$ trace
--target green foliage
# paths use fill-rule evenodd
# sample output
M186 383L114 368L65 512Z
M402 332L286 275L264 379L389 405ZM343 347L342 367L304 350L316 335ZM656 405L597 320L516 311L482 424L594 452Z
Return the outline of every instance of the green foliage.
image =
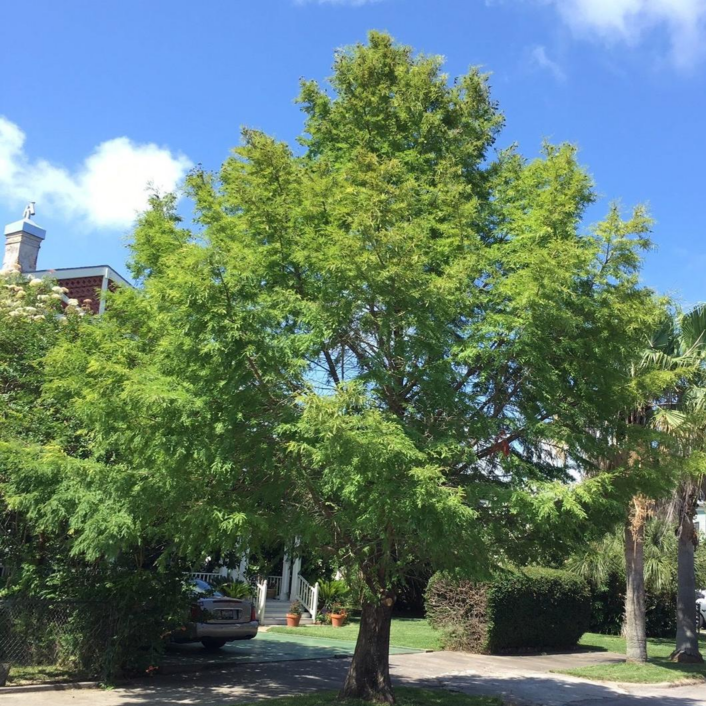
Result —
M590 593L586 582L570 573L553 569L530 568L521 572L500 574L493 582L489 595L489 612L491 619L488 647L493 652L509 649L567 648L575 646L583 633L588 630L590 613Z
M243 581L231 581L218 585L217 589L225 595L231 598L244 599L249 599L253 598L253 588L251 584Z
M300 601L296 600L291 603L289 607L288 612L293 615L300 615L304 612L303 607Z
M561 649L574 647L589 626L590 610L590 591L586 582L570 573L554 569L528 568L523 570L499 573L488 583L475 583L465 580L452 579L449 575L437 574L431 580L427 590L427 615L431 624L442 632L445 648L494 653L521 650Z
M349 598L350 590L345 581L333 579L328 581L324 580L319 581L319 600L321 608L325 611L330 611L331 607L334 603L344 602Z
M619 635L623 627L625 592L625 559L623 543L623 533L619 530L607 535L601 540L589 543L584 550L575 554L566 563L567 570L585 578L591 586L592 605L590 630L595 633ZM676 631L677 551L677 540L671 524L663 519L654 518L647 523L644 547L646 598L646 627L648 637L672 637ZM700 545L696 551L696 584L706 586L706 549Z
M30 457L37 451L38 445L52 443L55 454L60 443L78 454L83 446L72 421L51 399L42 395L45 355L59 343L74 341L89 322L79 301L66 300L66 291L51 280L5 272L0 274L0 563L5 569L4 583L16 581L24 563L41 551L36 534L28 520L28 506L36 507L48 501L50 496L34 494L38 486L45 486L47 475L34 468L23 455L26 450ZM28 493L27 502L22 508L14 501L20 485ZM44 536L41 541L46 544L50 537ZM35 499L33 504L29 502L29 495Z
M41 387L43 380L42 362L45 355L61 340L71 340L76 334L85 312L75 300L62 309L62 300L66 292L50 279L40 279L15 273L0 272L0 440L18 436L36 441L50 438L59 432L46 401L41 399Z
M301 156L263 134L250 130L217 176L197 171L188 180L198 228L183 228L172 197L154 197L134 232L132 269L144 288L115 294L105 316L77 344L52 353L50 390L83 424L93 458L107 468L94 471L108 493L119 485L128 527L101 535L91 529L89 512L73 518L86 552L115 553L133 533L170 537L170 550L199 559L206 552L252 550L281 533L298 533L307 547L317 547L370 596L393 593L421 566L462 566L475 573L487 570L499 551L512 551L518 527L534 527L528 536L540 539L551 515L553 536L568 522L567 540L578 536L592 502L607 504L608 485L559 491L572 459L597 458L630 391L625 372L641 347L642 331L659 313L651 294L637 285L640 252L648 246L649 219L639 207L625 222L615 209L588 233L580 225L585 207L594 200L591 183L572 146L546 146L541 158L527 162L512 150L491 158L490 149L504 120L490 96L487 77L474 70L449 85L438 58L418 57L383 34L371 33L369 42L337 55L331 94L310 81L302 84L301 103L307 119ZM532 503L546 480L555 481L543 507ZM287 523L271 522L278 512L286 513ZM562 450L548 460L547 448Z
M294 536L344 572L356 595L368 602L393 602L402 586L422 568L458 568L471 576L488 575L495 564L551 541L550 553L560 553L583 536L586 524L615 512L622 468L585 484L566 486L577 463L596 470L622 424L621 410L633 408L636 393L629 374L662 310L650 291L638 286L641 255L649 246L650 220L640 206L624 219L614 205L601 223L585 228L583 218L596 193L573 145L545 145L539 157L528 161L515 150L491 151L504 121L490 93L489 78L475 69L450 83L438 57L417 56L385 34L371 32L368 43L337 53L329 89L303 81L299 98L306 120L299 151L255 130L244 130L241 143L215 175L196 169L186 182L195 222L182 224L174 196L152 197L133 234L131 269L142 287L115 292L104 315L74 340L55 346L48 359L44 397L69 414L80 430L81 452L57 434L57 445L22 455L15 446L4 452L24 469L7 490L35 525L66 533L68 552L92 560L118 557L137 546L159 547L160 561L253 551Z
M124 675L139 674L159 663L170 631L180 629L188 619L190 598L185 586L183 567L173 567L168 571L145 570L123 562L97 563L89 567L79 563L60 564L61 556L42 578L35 571L33 584L29 585L29 575L24 575L25 585L8 599L0 615L10 621L3 626L3 637L0 641L0 650L21 644L23 649L5 655L14 663L29 665L48 665L68 669L80 676L110 680Z

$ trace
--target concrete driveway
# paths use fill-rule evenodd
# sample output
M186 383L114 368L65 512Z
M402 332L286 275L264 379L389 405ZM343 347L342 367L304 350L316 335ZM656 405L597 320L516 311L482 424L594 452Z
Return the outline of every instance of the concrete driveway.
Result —
M295 635L266 632L260 632L255 639L232 642L217 651L206 651L200 643L193 644L169 645L163 667L163 673L181 673L187 666L189 671L196 671L206 665L210 668L218 666L271 662L311 660L351 656L355 650L355 642L342 640L310 637L303 635ZM409 654L421 651L409 648L390 647L390 654Z
M609 653L585 653L544 657L489 657L459 653L436 652L390 656L395 683L402 685L447 688L472 694L491 694L503 696L510 705L527 706L706 706L706 685L666 688L639 686L624 687L595 683L549 673L549 669L559 669L620 659ZM160 677L111 690L75 689L38 693L13 694L0 692L1 706L164 706L230 706L248 701L325 689L337 689L341 684L349 663L349 658L329 658L307 661L253 663L192 675Z

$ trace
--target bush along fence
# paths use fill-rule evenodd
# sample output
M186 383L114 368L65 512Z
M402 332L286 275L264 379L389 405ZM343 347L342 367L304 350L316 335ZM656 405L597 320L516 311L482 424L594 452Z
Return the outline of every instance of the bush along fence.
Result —
M99 603L63 601L24 598L0 601L0 661L10 672L10 681L13 677L22 679L22 675L39 674L48 680L59 674L76 678L104 679L112 676L115 652L115 638L118 631L118 619L109 606Z
M0 599L0 666L0 674L9 667L9 684L21 682L92 680L110 682L119 677L151 673L159 668L169 631L165 617L159 611L146 606L137 606L133 613L122 610L108 602L66 601L31 598Z
M570 648L576 646L581 636L588 630L591 613L591 594L588 584L581 578L564 571L549 569L530 568L519 571L502 572L489 582L477 582L461 579L442 573L435 574L430 581L426 593L426 612L430 624L442 632L442 645L447 649L483 653L495 653Z

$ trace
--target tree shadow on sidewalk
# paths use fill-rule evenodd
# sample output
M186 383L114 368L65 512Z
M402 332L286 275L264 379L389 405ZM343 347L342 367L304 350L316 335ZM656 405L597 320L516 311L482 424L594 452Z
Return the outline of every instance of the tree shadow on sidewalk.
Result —
M678 688L654 688L655 693L626 693L624 689L606 684L570 679L563 679L548 675L524 676L516 674L505 676L486 676L478 674L453 674L431 679L414 679L406 678L398 683L408 686L417 686L426 688L439 687L474 695L498 696L513 706L537 705L546 706L622 706L706 706L706 688L702 685L692 688L703 689L703 695L695 698L681 695ZM650 690L649 685L641 685L644 692Z

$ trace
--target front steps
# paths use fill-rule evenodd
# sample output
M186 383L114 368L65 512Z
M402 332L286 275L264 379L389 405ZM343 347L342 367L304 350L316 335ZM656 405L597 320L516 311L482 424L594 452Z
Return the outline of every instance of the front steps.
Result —
M263 623L264 626L272 626L277 625L286 626L286 615L292 602L274 599L267 599L265 609L265 617ZM312 615L308 612L304 612L301 618L300 625L313 624Z

